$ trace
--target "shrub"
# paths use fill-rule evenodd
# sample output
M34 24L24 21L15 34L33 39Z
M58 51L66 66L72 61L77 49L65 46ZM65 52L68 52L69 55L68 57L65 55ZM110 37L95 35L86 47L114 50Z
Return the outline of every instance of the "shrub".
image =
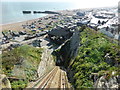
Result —
M78 52L78 56L74 59L73 64L70 65L72 65L71 70L73 70L75 71L73 79L74 79L74 83L72 83L75 87L76 88L84 88L93 87L93 83L94 83L92 79L90 77L91 73L100 73L101 76L101 72L106 71L116 70L119 68L113 65L111 65L108 63L106 61L107 58L104 56L108 53L109 53L109 57L115 62L120 62L120 60L117 59L120 58L118 52L119 54L120 48L116 43L113 43L108 39L109 38L100 33L89 28L84 27L86 26L82 27L82 28L82 32L80 32L80 40L81 40L80 42L81 46L79 48Z

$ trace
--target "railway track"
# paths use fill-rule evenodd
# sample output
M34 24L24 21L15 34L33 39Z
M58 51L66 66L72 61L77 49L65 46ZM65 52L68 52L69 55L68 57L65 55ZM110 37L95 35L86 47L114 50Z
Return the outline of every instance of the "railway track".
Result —
M61 84L60 82L61 86L61 90L65 90L69 88L68 85L68 81L66 76L66 72L62 70L61 71Z
M48 74L44 79L44 81L43 79L39 85L38 89L41 90L50 88L51 83L56 73L57 73L58 67L57 67L53 69L53 71Z
M36 88L36 90L50 90L48 89L52 90L50 89L55 88L59 90L67 90L65 89L69 90L67 89L70 88L68 84L68 80L66 74L66 72L58 67L55 67L52 71L47 74L43 79L36 83L37 85L36 84L34 88Z

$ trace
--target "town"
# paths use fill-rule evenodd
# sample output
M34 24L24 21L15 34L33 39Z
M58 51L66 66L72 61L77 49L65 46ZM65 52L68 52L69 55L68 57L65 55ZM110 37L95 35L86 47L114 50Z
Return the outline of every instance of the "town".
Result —
M36 68L39 70L36 70L37 74L36 73L37 78L36 80L36 77L29 80L32 82L25 87L30 88L38 88L51 87L56 87L57 83L59 88L70 88L74 86L68 84L72 81L70 77L71 74L68 74L72 71L68 69L75 67L74 62L76 62L78 58L83 58L79 60L90 57L90 56L86 54L92 53L88 50L97 50L93 48L85 47L86 50L83 56L76 57L78 52L78 48L81 46L83 48L79 54L80 56L82 52L84 49L82 46L84 46L88 44L84 43L86 39L91 34L85 35L86 29L84 28L90 28L86 30L91 33L91 32L96 33L99 35L92 38L91 41L97 38L99 38L100 41L98 45L103 42L105 42L105 46L107 41L112 40L113 40L112 43L116 42L115 43L120 41L120 37L119 26L120 24L118 20L118 11L117 7L112 7L108 8L101 8L85 9L67 10L59 11L41 18L36 19L28 21L24 21L24 23L17 24L21 26L15 26L21 28L20 30L8 29L2 30L2 34L0 37L0 54L4 53L6 51L11 51L19 47L26 45L28 45L38 49L43 48L44 48L39 66ZM103 45L99 50L102 50L98 56L103 55L106 60L107 64L107 65L112 62L114 62L111 58L113 59L112 55L115 55L112 53L111 55L112 50L109 55L109 50L107 51L104 50ZM96 78L97 78L98 73L96 73L97 69L94 74L91 72L89 78L93 77L93 81L97 83L96 87L100 88L103 86L97 87L99 86ZM20 58L20 62L15 65L14 64L15 70L18 70L15 68L21 69L22 65L22 64L19 63L25 63L23 58L22 56L22 61ZM46 75L44 79L43 77L43 82L40 81L43 74L45 70L49 70L51 72L47 74ZM56 60L55 62L56 66L53 65L53 61L50 56L52 55ZM112 63L112 66L118 65L120 61L115 61L115 63ZM106 88L111 88L109 87L115 88L119 86L115 84L116 86L110 84L111 86ZM115 60L116 60L120 57L116 56L118 55L117 50L115 54L116 55ZM8 78L12 79L19 80L18 78L10 77ZM13 70L14 74L20 76L16 73L20 73ZM55 84L51 84L52 80L55 81ZM104 38L100 36L100 35L107 36ZM85 30L85 32L81 34L82 30ZM84 65L89 66L90 66L89 63ZM84 69L89 67L83 67L83 71ZM109 45L113 45L112 44L108 44L108 47L110 47ZM28 54L33 57L34 57L32 54ZM113 70L112 74L116 73ZM83 39L84 36L84 41L79 39ZM74 66L69 66L69 64L73 65ZM90 43L90 40L86 41ZM110 48L114 48L116 46L114 46ZM37 54L33 54L36 55L35 58L37 57ZM71 59L74 59L72 63ZM105 74L107 78L107 76L109 74ZM104 51L105 55L105 57L103 54ZM100 63L104 64L102 61ZM100 81L100 85L101 83L103 81ZM97 52L92 52L95 53L99 53ZM97 56L98 60L100 59ZM27 64L29 60L28 61L26 60ZM23 81L25 80L22 77ZM94 42L95 44L98 42ZM53 70L53 66L55 67ZM76 61L74 61L75 58ZM108 40L105 39L107 38ZM79 42L82 41L81 43ZM105 48L106 49L107 45ZM83 63L82 61L80 62ZM92 60L90 63L91 64ZM96 60L95 63L97 62ZM79 67L80 68L83 66ZM60 81L60 86L59 84ZM68 81L69 78L69 82Z
M74 29L78 26L86 25L91 28L100 32L108 36L109 37L114 38L112 39L120 40L120 34L119 36L118 26L119 24L118 19L117 8L111 8L113 9L108 8L104 9L103 7L103 9L99 9L85 10L75 10L73 15L56 15L43 18L44 19L46 20L51 19L47 24L43 24L42 26L39 26L40 23L42 23L42 19L40 19L31 23L27 23L24 25L22 25L24 31L18 31L20 32L9 30L7 31L9 32L4 32L4 29L2 32L2 36L0 41L1 47L2 47L7 44L9 46L14 46L12 47L20 46L18 45L22 42L24 42L30 39L42 36L48 34L48 35L50 38L51 39L58 42L62 44L62 43L66 40L74 33ZM54 22L55 20L56 22L56 23ZM17 40L18 42L18 43L16 42ZM28 33L31 32L33 33ZM38 41L40 41L39 39ZM61 21L58 21L59 20Z

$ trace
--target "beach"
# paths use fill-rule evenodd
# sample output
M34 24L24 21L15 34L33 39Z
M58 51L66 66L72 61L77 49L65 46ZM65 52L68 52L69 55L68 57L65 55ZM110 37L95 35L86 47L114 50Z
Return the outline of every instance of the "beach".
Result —
M0 26L1 33L0 38L0 49L1 49L0 53L2 54L2 58L4 62L2 63L5 74L11 82L10 81L11 88L17 87L21 84L20 88L21 87L36 88L54 88L52 87L59 88L65 88L74 87L78 84L76 80L84 82L83 85L80 83L77 87L86 85L86 87L90 87L89 85L93 86L95 79L88 76L95 75L99 75L99 72L103 72L105 66L106 73L108 70L112 70L114 66L117 66L119 62L116 62L118 59L118 51L120 48L117 47L120 36L114 39L118 34L118 21L117 23L118 18L116 14L117 12L117 8L113 8L109 9L110 8L98 9L100 8L92 9L85 9L59 10L54 11L50 10L49 11L55 13L53 14L47 13L46 16L41 17L34 19L18 22L16 19L16 23L6 24ZM62 72L54 71L53 67L60 66ZM76 76L79 72L83 74L77 77ZM48 72L53 69L54 72L49 74ZM72 80L74 80L75 86L69 86L73 84ZM96 79L96 81L101 79L101 77ZM76 68L77 64L80 68ZM115 67L115 71L119 68ZM73 69L76 73L73 74ZM113 87L112 84L108 87ZM34 61L37 61L40 60L39 63ZM92 83L88 85L89 81ZM116 13L112 12L116 10ZM86 60L88 62L82 62ZM105 62L109 60L111 62ZM116 88L118 85L116 82ZM90 67L92 64L93 68ZM22 80L24 81L19 84ZM25 19L30 19L29 17ZM113 61L114 65L111 63ZM12 64L9 68L8 66ZM72 68L67 68L70 66ZM115 55L114 52L117 52ZM112 72L117 73L116 71ZM112 67L110 67L110 63L111 65ZM87 69L85 70L85 66ZM115 61L111 60L114 59ZM89 74L88 69L90 72ZM88 80L85 82L83 81ZM100 68L103 67L103 69ZM108 75L108 73L105 74ZM18 82L16 83L13 82Z
M23 24L24 26L27 22L29 24L35 21L40 20L42 19L41 24L39 24L39 26L43 26L51 21L55 22L59 20L57 19L53 20L48 17L53 16L54 16L54 14L50 14L39 18L34 19L21 22L12 23L10 24L6 24L0 25L1 32L2 31L7 30L20 31L24 30L22 26ZM63 15L67 15L65 14L69 15L73 15L74 14L74 10L63 10L59 11L56 12L59 12ZM43 18L45 18L49 18L46 20Z

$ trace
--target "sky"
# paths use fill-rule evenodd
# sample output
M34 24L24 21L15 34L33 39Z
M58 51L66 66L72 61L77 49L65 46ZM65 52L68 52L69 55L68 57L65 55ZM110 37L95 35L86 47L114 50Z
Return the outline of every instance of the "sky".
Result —
M74 4L75 5L77 6L75 7L82 8L88 8L101 7L105 7L114 6L118 6L118 3L120 0L0 0L3 2L10 2L8 1L21 2L19 1L24 2L70 2Z

